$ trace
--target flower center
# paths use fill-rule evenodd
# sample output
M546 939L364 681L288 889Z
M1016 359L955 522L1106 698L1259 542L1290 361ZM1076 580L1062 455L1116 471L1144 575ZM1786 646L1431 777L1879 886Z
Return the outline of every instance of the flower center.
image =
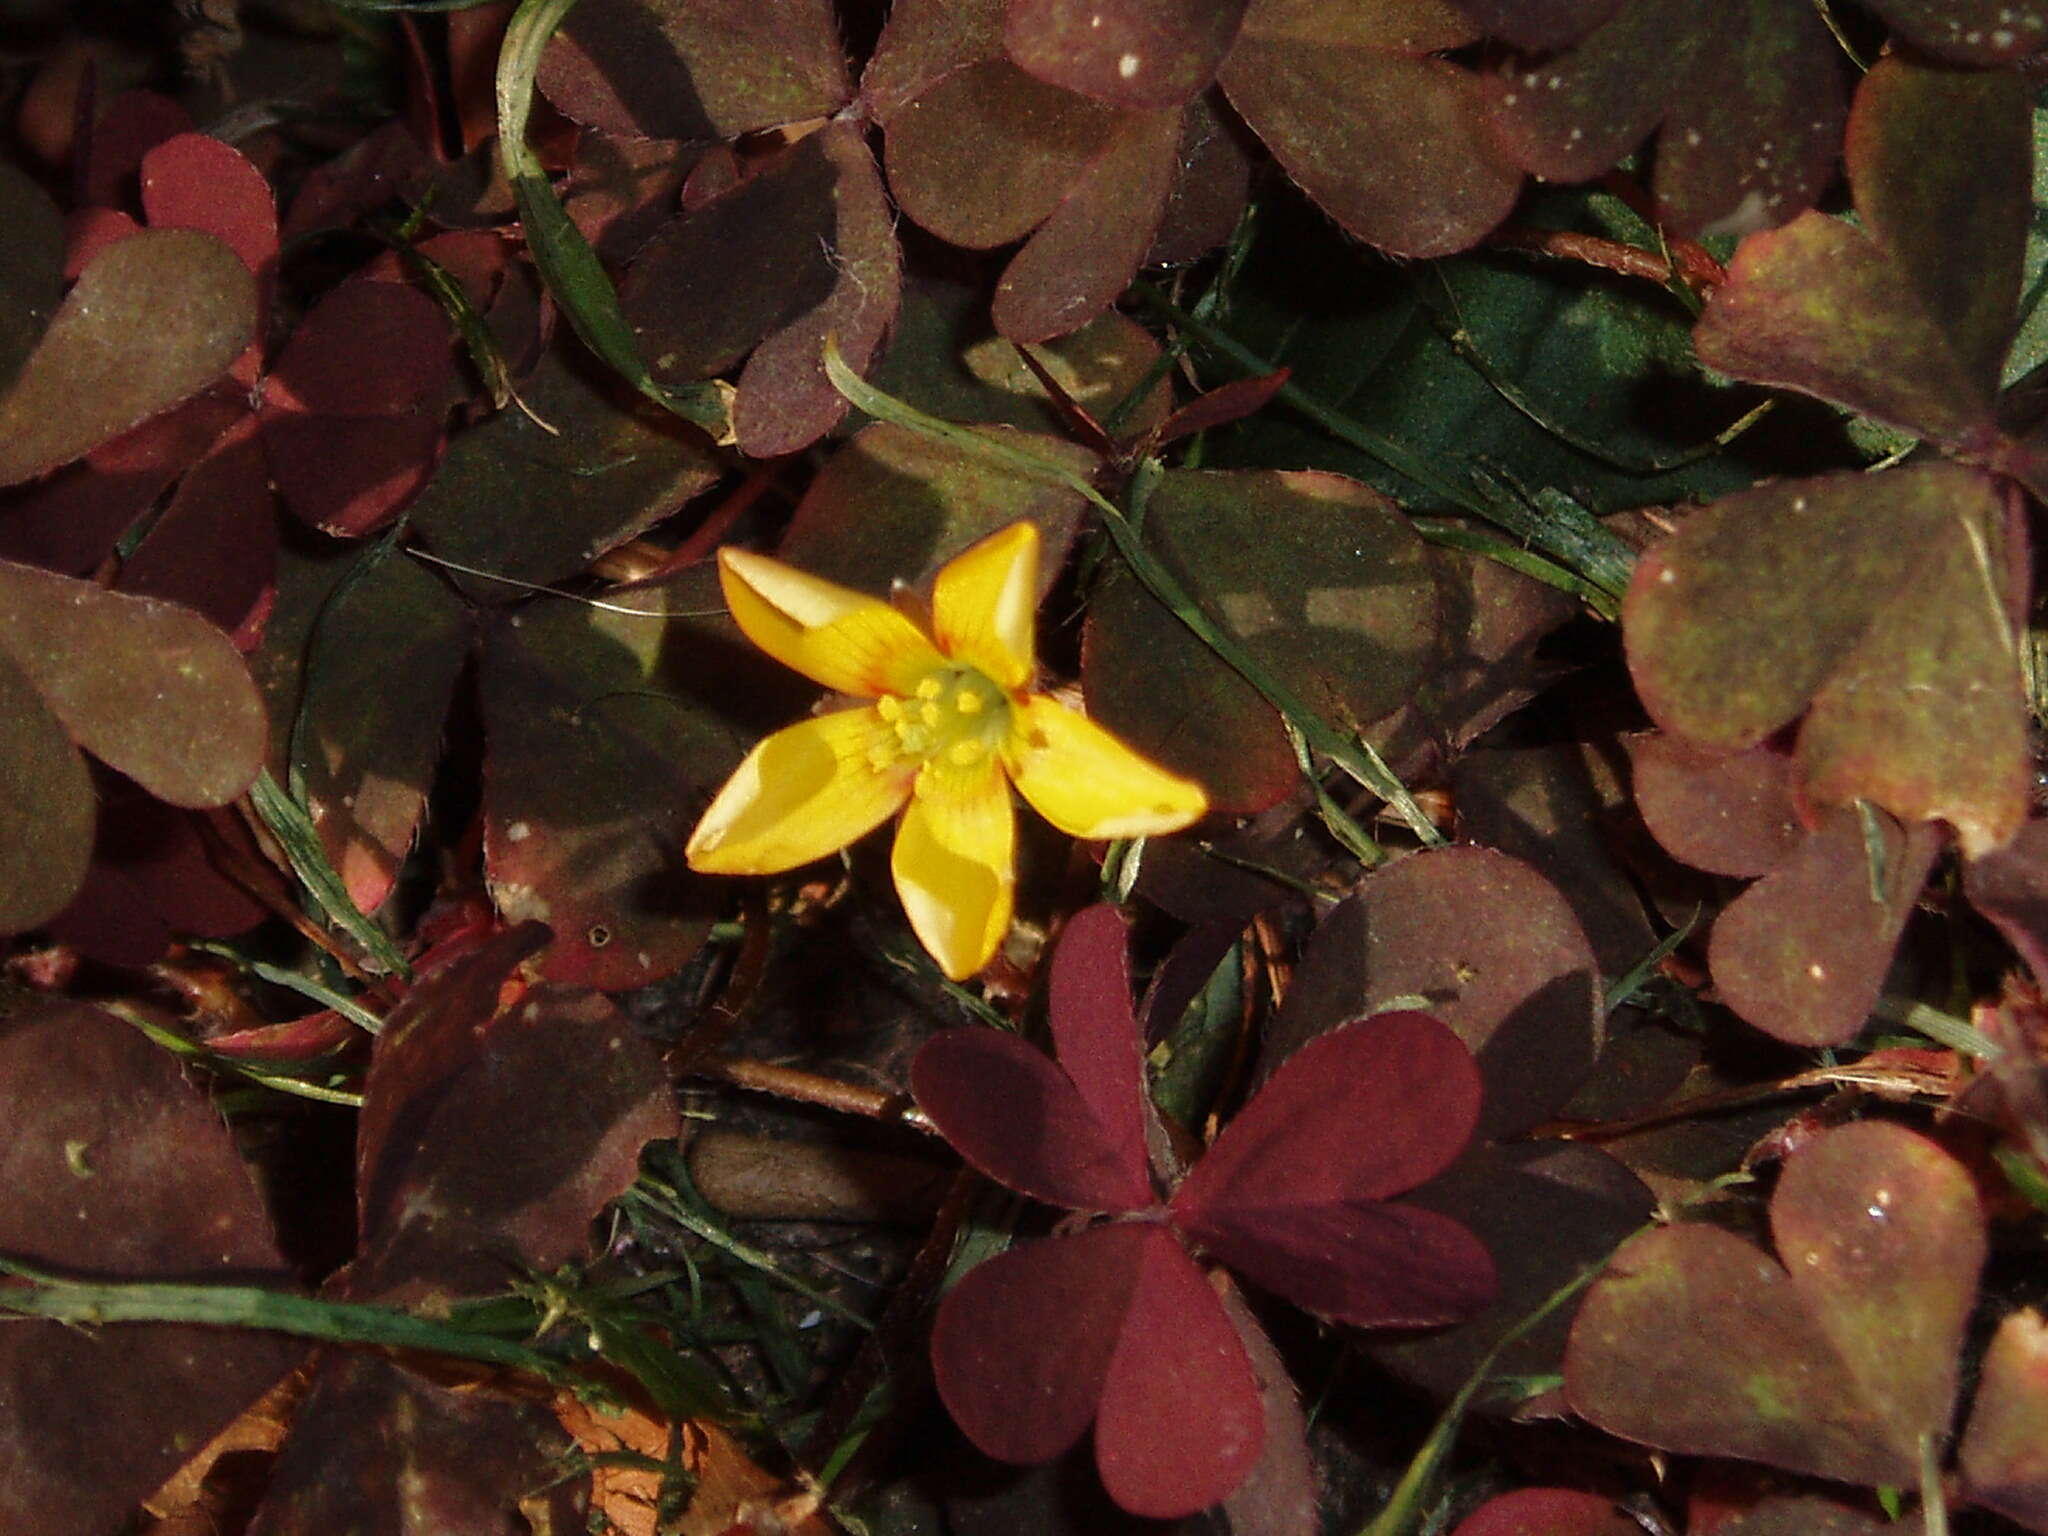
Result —
M908 696L884 695L875 707L894 732L894 743L875 746L869 758L878 770L906 760L921 762L940 761L961 768L972 767L997 750L1009 725L1009 700L1002 689L978 669L951 664L925 675Z

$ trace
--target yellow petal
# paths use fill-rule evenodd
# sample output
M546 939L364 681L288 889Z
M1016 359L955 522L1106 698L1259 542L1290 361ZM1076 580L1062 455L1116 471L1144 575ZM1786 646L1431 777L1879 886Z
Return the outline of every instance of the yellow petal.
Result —
M934 761L924 768L897 835L891 860L895 883L913 931L949 978L963 981L987 964L1009 928L1013 904L1015 825L1007 784L995 759L986 757L968 769Z
M1044 696L1032 696L1017 707L1002 756L1021 794L1051 823L1077 838L1100 839L1159 834L1184 828L1207 811L1206 794L1200 786L1153 763L1094 722Z
M896 745L894 731L873 708L859 708L807 720L771 734L753 749L712 801L690 837L685 856L693 870L716 874L772 874L796 867L848 845L890 817L908 798L915 765L888 761Z
M877 598L807 574L776 559L726 547L720 550L720 580L729 610L746 637L775 659L831 689L870 697L911 691L918 679L944 663L930 639L900 612Z
M1035 523L1018 521L976 543L942 567L936 580L933 596L934 633L946 655L976 668L1007 690L1021 689L1030 679L1034 666L1034 633L1037 592L1039 537Z

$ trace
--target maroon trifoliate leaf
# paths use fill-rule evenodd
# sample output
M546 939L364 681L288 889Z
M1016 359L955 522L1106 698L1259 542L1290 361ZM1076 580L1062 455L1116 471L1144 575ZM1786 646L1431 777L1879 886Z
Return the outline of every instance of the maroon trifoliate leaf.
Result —
M255 280L234 252L215 238L189 230L145 231L104 249L83 272L0 403L0 484L15 484L67 462L196 393L229 367L253 335L257 318Z
M52 937L91 958L111 964L141 966L160 958L175 934L226 937L244 932L269 916L269 909L214 867L209 843L228 835L217 820L209 826L206 814L167 806L110 775L101 775L97 786L98 814L92 866L72 903L47 924Z
M1248 0L1010 0L1005 16L1004 39L1011 60L1042 80L1109 104L1144 110L1183 106L1211 81L1242 20Z
M1229 1494L1253 1467L1264 1435L1258 1385L1241 1343L1209 1284L1164 1226L1134 1222L1103 1226L1010 1251L970 1271L942 1301L933 1333L932 1356L937 1387L951 1414L980 1449L999 1459L1027 1463L1049 1459L1070 1446L1094 1418L1098 1462L1110 1495L1133 1513L1163 1518L1190 1513Z
M1176 175L1182 113L1169 110L1125 114L1103 147L1001 275L992 307L998 330L1015 340L1034 343L1070 333L1102 311L1126 288L1158 231Z
M0 1025L0 1097L9 1121L0 1143L0 1170L10 1194L0 1215L0 1252L38 1268L116 1279L288 1283L255 1186L217 1112L183 1080L177 1060L131 1026L93 1008L72 1005L30 1011ZM136 1506L289 1368L305 1346L277 1335L179 1325L131 1324L95 1331L53 1321L14 1320L0 1330L0 1529L30 1531L56 1524L82 1536L108 1536L127 1528Z
M1251 1362L1209 1282L1166 1228L1140 1226L1136 1277L1104 1384L1096 1425L1096 1458L1105 1488L1120 1506L1143 1517L1166 1519L1199 1510L1236 1489L1257 1461L1264 1441L1265 1419Z
M2048 979L2048 819L2029 822L2007 847L1972 862L1965 871L1964 890L1971 904L1999 929L2038 979Z
M918 224L951 243L973 249L989 249L1021 238L1053 212L1110 142L1122 113L1030 76L1004 59L989 59L947 73L886 119L885 162L890 188L903 211ZM993 163L1005 168L1000 178L982 174Z
M1695 348L1706 365L1742 378L1813 394L1956 447L1981 446L1991 432L2002 363L2012 335L2031 194L2029 91L2014 74L1948 70L1893 54L1879 61L1858 89L1845 153L1862 229L1814 212L1780 230L1745 241L1695 332Z
M2048 5L2039 0L1868 0L1870 7L1913 42L1945 58L1973 65L1997 64L2034 53L2048 43Z
M1445 255L1473 244L1506 215L1520 190L1521 176L1494 145L1485 129L1478 82L1463 70L1429 54L1473 41L1477 30L1439 0L1397 0L1362 8L1343 0L1253 0L1219 78L1232 104L1294 180L1347 231L1404 256Z
M1812 837L1723 911L1714 924L1708 962L1723 1001L1754 1026L1788 1043L1810 1046L1842 1044L1857 1035L1876 1001L1900 933L1942 844L1939 831L1922 823L1903 833L1893 819L1875 812L1878 851L1868 848L1862 820L1853 809L1830 811Z
M1958 1454L1965 1495L1973 1503L1996 1511L2034 1532L2048 1531L2048 1327L2038 1311L2020 1310L2006 1316L1986 1353L1971 1417Z
M1179 265L1194 261L1229 238L1245 208L1256 161L1251 137L1232 113L1226 112L1220 91L1209 91L1194 99L1181 115L1181 138L1175 157L1179 170L1159 229L1141 265Z
M937 1033L920 1050L912 1065L911 1086L917 1101L942 1134L970 1164L999 1183L1045 1202L1079 1210L1132 1211L1154 1204L1139 1123L1134 1115L1120 1112L1112 1124L1101 1120L1071 1076L1042 1052L1013 1035L982 1028L962 1028ZM1108 1091L1098 1062L1091 1059L1087 1067L1094 1091Z
M1840 52L1812 7L1803 0L1737 0L1704 9L1685 0L1630 0L1572 48L1543 57L1510 62L1485 84L1493 132L1514 163L1548 180L1577 181L1599 175L1659 127L1655 189L1660 215L1675 231L1738 233L1782 222L1813 202L1831 177L1843 114Z
M254 645L260 622L276 588L278 541L275 501L255 418L245 414L183 479L171 501L121 568L120 590L177 602L198 612L249 648Z
M1527 1488L1489 1500L1457 1526L1450 1536L1640 1536L1642 1527L1618 1511L1611 1498L1564 1488Z
M1266 1043L1269 1065L1340 1024L1420 996L1474 1055L1486 1086L1477 1134L1484 1140L1516 1134L1556 1111L1584 1079L1601 1041L1599 969L1575 916L1557 890L1525 864L1487 849L1454 847L1426 851L1395 861L1369 877L1358 894L1334 910L1311 940Z
M1307 1442L1307 1422L1295 1383L1286 1363L1236 1286L1220 1290L1222 1305L1249 1358L1261 1397L1264 1415L1264 1446L1250 1473L1224 1501L1223 1512L1235 1536L1312 1536L1321 1530L1319 1478Z
M1059 1064L1125 1168L1145 1162L1146 1120L1153 1112L1146 1092L1143 1044L1132 1006L1126 925L1114 906L1098 903L1073 916L1062 932L1051 961L1048 992L1048 1017Z
M83 164L77 178L80 204L110 208L133 203L136 192L135 178L148 151L176 136L192 131L195 125L185 109L169 97L148 90L130 90L117 95L92 127L89 142L82 148Z
M359 280L343 284L316 305L282 351L268 379L261 415L264 444L281 497L296 515L330 533L354 537L384 524L418 493L430 479L442 440L443 418L456 390L449 324L439 306L415 289L391 283Z
M1490 1257L1462 1226L1433 1212L1378 1203L1439 1173L1464 1148L1477 1121L1481 1083L1470 1053L1450 1030L1423 1014L1393 1013L1356 1023L1314 1040L1293 1054L1231 1123L1176 1192L1172 1205L1175 1224L1203 1247L1253 1280L1314 1313L1363 1326L1421 1326L1453 1321L1487 1304L1496 1282Z
M764 339L826 299L836 281L831 249L837 222L834 198L836 167L809 139L661 228L637 255L620 290L620 306L655 377L670 384L704 379L733 368Z
M1786 754L1763 745L1732 753L1703 753L1661 732L1644 732L1624 738L1630 757L1636 806L1653 836L1673 856L1694 868L1737 877L1758 877L1786 861L1810 836L1798 808L1793 760Z
M2024 820L2029 802L2025 723L2010 613L2024 608L2023 534L1995 481L1959 466L1928 463L1887 473L1777 482L1724 498L1693 514L1639 561L1624 604L1624 633L1635 687L1658 726L1713 751L1745 750L1805 713L1795 747L1805 799L1824 805L1869 799L1905 819L1946 819L1972 856L2005 843Z
M886 24L861 81L861 100L876 120L886 124L895 114L948 73L975 63L1005 57L1003 35L1007 0L903 0L891 6Z
M831 167L833 216L828 249L836 280L826 296L756 347L737 381L732 418L738 448L749 456L765 458L795 451L816 440L843 418L848 404L825 375L822 358L827 339L835 341L848 365L858 371L870 366L896 313L900 299L901 259L891 212L878 170L856 124L835 121L806 140Z
M84 458L6 493L0 504L0 557L82 576L97 568L113 550L117 540L231 425L248 413L244 400L231 397L225 384L162 413L90 451Z
M1681 1453L1732 1456L1846 1482L1900 1485L1918 1480L1922 1437L1939 1441L1947 1430L1962 1338L1985 1249L1983 1216L1969 1174L1932 1143L1895 1125L1867 1121L1827 1133L1788 1163L1770 1207L1781 1267L1731 1233L1699 1225L1660 1229L1628 1242L1580 1306L1567 1355L1565 1392L1574 1410L1611 1433Z
M1453 5L1488 35L1529 51L1545 51L1568 46L1604 22L1618 9L1623 0L1452 0Z
M263 707L245 666L224 635L188 609L21 566L0 564L0 651L25 675L76 742L165 801L184 806L222 805L242 794L260 767L265 729Z
M255 165L227 143L204 133L181 134L150 149L140 163L142 205L150 228L192 229L211 234L230 247L261 283L276 260L279 241L277 216L269 185Z
M612 133L645 138L705 141L831 115L852 93L832 6L826 0L586 0L570 12L543 54L536 81L552 103L574 121Z

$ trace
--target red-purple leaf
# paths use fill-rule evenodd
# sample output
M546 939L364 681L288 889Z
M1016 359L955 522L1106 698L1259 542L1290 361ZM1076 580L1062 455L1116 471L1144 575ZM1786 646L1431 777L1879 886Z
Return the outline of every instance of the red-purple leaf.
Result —
M1736 753L1702 753L1661 732L1644 732L1624 738L1631 759L1636 806L1652 834L1670 854L1695 868L1736 877L1759 877L1789 858L1809 837L1796 804L1793 763L1789 755L1761 745Z
M1112 105L1149 111L1181 106L1211 81L1241 22L1248 0L1009 0L1003 33L1010 58L1028 72L1050 83Z
M91 450L85 457L35 481L0 494L0 557L73 575L88 574L110 555L118 539L221 434L247 413L245 403L212 389Z
M1164 1226L1121 1222L1011 1250L969 1272L941 1302L931 1346L939 1394L970 1440L997 1459L1028 1463L1050 1459L1075 1442L1100 1408L1096 1439L1098 1461L1111 1496L1135 1513L1161 1517L1190 1513L1227 1495L1252 1469L1264 1430L1257 1384L1245 1351L1206 1280Z
M1701 361L1736 376L1817 395L1946 443L1966 445L1990 432L2000 370L2012 334L2030 200L2028 91L2014 74L1947 70L1894 54L1878 62L1858 90L1849 125L1847 160L1862 229L1810 212L1782 230L1746 241L1694 334Z
M1130 283L1162 220L1177 168L1181 114L1171 111L1128 114L1120 121L1100 153L1072 183L1061 200L1009 264L997 286L992 311L998 330L1017 341L1039 342L1070 333L1105 309Z
M1973 861L1966 868L1964 890L1972 905L1998 928L2039 980L2048 980L2048 820L2027 822L2009 846Z
M944 1137L979 1171L1012 1189L1052 1204L1080 1210L1130 1211L1154 1203L1142 1141L1127 1134L1138 1127L1125 1115L1105 1125L1073 1080L1046 1055L1012 1034L978 1028L946 1030L932 1037L920 1050L911 1069L912 1093Z
M834 340L849 366L861 372L871 364L897 311L900 296L901 260L891 210L876 166L855 123L834 122L807 139L831 166L833 222L827 250L837 279L824 298L770 336L752 353L737 383L731 418L738 448L749 456L765 458L795 451L815 441L844 417L848 405L824 373L823 354L827 339Z
M121 568L120 590L183 604L251 647L255 639L240 632L253 620L259 629L262 612L274 597L278 549L277 508L254 418L244 415L185 477L171 501Z
M1485 82L1492 129L1516 164L1548 180L1582 181L1604 172L1659 125L1655 187L1660 217L1681 233L1737 233L1780 222L1811 203L1831 177L1842 117L1842 70L1835 42L1805 0L1745 0L1704 8L1685 0L1629 0L1573 46L1538 58L1513 61Z
M388 520L426 485L438 456L443 416L455 390L449 323L438 306L421 292L399 284L358 279L340 286L314 307L282 351L267 382L262 412L263 440L280 493L291 511L328 532L354 537Z
M1023 237L1055 209L1109 141L1122 116L1116 111L1035 79L1005 60L988 60L947 74L886 120L885 161L889 185L903 211L918 224L952 243L974 249L992 248ZM982 174L993 163L1004 166L1001 177Z
M1178 409L1160 427L1157 442L1162 445L1195 433L1225 426L1254 414L1270 402L1288 380L1290 370L1282 368L1268 374L1231 381L1207 391Z
M568 16L542 56L537 81L550 100L572 120L613 133L657 139L712 140L828 115L846 103L850 87L832 6L825 0L586 0Z
M1423 1325L1455 1320L1486 1304L1495 1286L1491 1258L1463 1227L1435 1213L1375 1204L1435 1176L1463 1150L1477 1121L1481 1081L1470 1054L1453 1032L1423 1014L1393 1012L1322 1035L1295 1052L1230 1124L1174 1195L1175 1224L1240 1272L1313 1312L1361 1325Z
M1256 1378L1236 1330L1203 1274L1165 1228L1141 1225L1137 1273L1103 1385L1095 1432L1097 1460L1106 1490L1120 1506L1140 1516L1163 1519L1193 1513L1233 1492L1257 1463L1265 1436L1265 1418Z
M1772 1226L1783 1268L1733 1234L1697 1224L1649 1232L1625 1245L1578 1311L1566 1363L1566 1391L1573 1409L1612 1433L1687 1454L1728 1455L1847 1482L1909 1484L1919 1476L1921 1437L1942 1438L1948 1425L1962 1337L1985 1248L1983 1216L1968 1174L1933 1144L1897 1126L1867 1121L1827 1133L1788 1163L1772 1203Z
M1938 830L1921 823L1903 834L1896 822L1879 814L1882 868L1873 868L1860 816L1846 808L1833 811L1799 849L1729 906L1716 921L1709 946L1709 966L1724 1001L1747 1021L1782 1041L1805 1046L1842 1044L1857 1035L1877 999L1897 940L1942 843Z
M1617 1510L1613 1501L1603 1496L1564 1488L1527 1488L1491 1499L1457 1526L1451 1536L1640 1536L1641 1526Z
M1974 1407L1958 1454L1967 1499L2004 1515L2034 1532L2048 1531L2048 1331L2039 1312L2029 1309L2010 1313L2001 1324L1985 1356Z
M948 1410L977 1447L999 1460L1028 1464L1051 1459L1075 1443L1094 1418L1149 1239L1163 1229L1123 1222L1013 1248L972 1269L944 1296L932 1332L931 1354L936 1386Z
M95 794L90 774L64 726L43 702L32 680L0 652L0 783L34 787L32 792L0 795L0 933L11 934L35 927L62 909L74 897L86 875L94 844Z
M1478 1120L1481 1084L1471 1053L1453 1031L1421 1012L1391 1012L1360 1020L1312 1039L1288 1057L1225 1129L1177 1192L1173 1204L1177 1219L1190 1223L1217 1211L1372 1202L1410 1189L1441 1172L1464 1149Z
M15 484L67 462L191 396L229 368L254 333L257 316L254 278L231 250L213 237L190 230L143 231L104 250L91 262L56 314L0 404L0 484Z
M1125 923L1114 906L1098 903L1070 918L1052 954L1048 991L1048 1016L1059 1067L1071 1082L1123 1167L1143 1166L1146 1159L1146 1120L1153 1112L1145 1091L1143 1045L1133 1010Z
M242 933L268 917L270 910L214 866L204 813L173 808L109 774L101 774L97 785L98 815L92 866L74 900L48 924L52 936L94 960L138 967L160 958L175 933L218 938Z
M1293 179L1347 231L1405 256L1445 255L1473 244L1507 214L1521 186L1521 174L1502 156L1485 131L1477 82L1468 72L1424 53L1469 42L1475 34L1460 18L1427 1L1375 6L1363 15L1342 0L1254 0L1219 78L1231 102Z
M191 229L213 235L231 248L261 284L279 252L277 218L271 191L261 172L248 159L224 141L202 133L186 133L154 146L140 162L142 205L151 228Z
M1421 852L1389 864L1366 880L1359 894L1334 910L1311 940L1266 1044L1267 1062L1276 1063L1317 1036L1403 998L1420 997L1476 1056L1485 1087L1477 1135L1484 1140L1517 1133L1556 1110L1585 1078L1600 1041L1598 967L1576 919L1559 893L1527 865L1487 849L1454 847Z

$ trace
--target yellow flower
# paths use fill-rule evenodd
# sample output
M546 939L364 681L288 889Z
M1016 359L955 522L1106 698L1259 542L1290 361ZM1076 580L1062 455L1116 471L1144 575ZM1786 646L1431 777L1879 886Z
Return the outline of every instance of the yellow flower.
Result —
M836 851L903 810L892 854L893 877L913 930L949 977L962 980L986 965L1009 928L1013 901L1015 832L1009 785L1059 829L1086 840L1158 834L1183 828L1207 810L1202 788L1155 765L1079 713L1031 690L1039 536L1034 524L1020 521L980 541L940 569L932 598L930 635L891 605L763 556L732 549L720 550L720 581L733 618L752 641L776 659L829 688L874 701L788 726L760 742L713 799L685 850L692 869L717 874L776 874Z

